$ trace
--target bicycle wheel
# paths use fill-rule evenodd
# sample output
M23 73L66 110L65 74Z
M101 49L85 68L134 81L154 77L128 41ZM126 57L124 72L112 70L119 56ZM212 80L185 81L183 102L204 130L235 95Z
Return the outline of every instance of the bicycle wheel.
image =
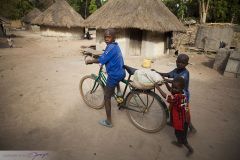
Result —
M104 105L104 91L103 87L99 82L95 81L95 79L90 75L86 75L88 76L84 76L80 81L79 87L80 91L80 93L85 103L90 107L96 109L101 109Z
M128 107L127 112L127 114L130 120L136 127L145 132L150 132L152 133L160 131L165 125L166 123L166 112L164 107L165 103L157 99L161 97L158 97L155 93L150 91L145 93L146 92L136 91L132 91L127 98L126 103L126 107Z

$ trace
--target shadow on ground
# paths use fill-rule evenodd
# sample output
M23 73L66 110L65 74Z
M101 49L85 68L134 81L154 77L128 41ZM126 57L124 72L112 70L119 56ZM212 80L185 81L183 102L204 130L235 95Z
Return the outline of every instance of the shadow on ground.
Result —
M208 61L204 62L202 62L203 65L210 68L213 68L214 63L215 59L216 58L208 57Z

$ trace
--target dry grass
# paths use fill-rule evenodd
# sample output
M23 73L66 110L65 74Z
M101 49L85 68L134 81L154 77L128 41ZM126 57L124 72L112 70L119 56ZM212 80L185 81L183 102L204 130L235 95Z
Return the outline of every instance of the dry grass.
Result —
M88 18L84 21L84 26L89 27L94 27L102 29L111 28L135 28L145 30L162 32L175 31L186 31L183 25L171 11L165 6L161 0L147 0L149 1L143 0L109 0L107 3L95 12Z
M48 26L61 27L65 27L69 28L74 27L80 27L83 21L83 19L80 14L79 14L64 0L58 0L40 15L32 21L32 24Z
M39 9L35 8L28 13L28 14L23 17L22 21L26 23L31 23L32 19L33 20L42 13Z

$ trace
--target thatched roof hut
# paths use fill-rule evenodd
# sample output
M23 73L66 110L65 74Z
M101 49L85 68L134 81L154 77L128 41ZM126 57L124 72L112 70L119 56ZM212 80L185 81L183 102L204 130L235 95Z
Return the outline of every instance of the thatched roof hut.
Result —
M81 16L81 15L76 12L65 0L55 0L57 1L53 4L46 10L32 21L32 25L33 24L39 25L42 31L45 31L45 33L48 32L46 36L70 36L69 34L65 34L63 35L64 32L72 32L70 33L73 37L75 33L78 34L83 34L83 29L79 30L80 26L81 27L84 20ZM82 33L77 33L80 32Z
M138 53L132 55L144 55L139 52L146 52L149 47L151 48L151 44L147 49L143 41L149 42L153 42L156 44L154 49L156 49L154 52L165 52L165 45L163 44L159 44L160 42L163 43L166 41L166 36L164 33L168 32L177 31L184 32L185 30L184 26L170 10L165 6L161 0L109 0L108 2L95 12L91 16L87 18L83 24L87 27L94 27L98 30L109 28L115 28L120 29L124 36L126 38L130 39L129 44L133 42L130 40L137 40L132 46L136 46L134 48L140 47L140 49L133 51ZM157 55L149 57L155 57L164 53L151 53ZM162 45L162 49L155 48L160 45ZM128 46L125 42L121 45L128 47ZM137 38L136 35L140 35ZM141 41L141 44L137 41Z
M1 16L0 17L0 37L2 37L6 36L6 30L5 25L10 25L10 21L5 18Z
M40 15L35 19L34 19L32 23L34 24L47 26L60 27L65 27L69 28L74 27L80 27L83 21L83 19L80 14L79 14L64 0L55 0L57 1L53 4L46 10Z
M30 24L32 20L33 20L42 13L39 9L35 8L33 9L27 14L22 18L22 21L25 23Z
M3 23L7 24L10 24L10 21L4 17L0 16L0 24L5 24Z
M88 18L87 18L85 23L83 24L89 27L94 27L102 29L111 28L135 28L143 30L156 31L160 32L179 31L185 31L185 29L174 14L165 6L161 0L110 0L108 2Z

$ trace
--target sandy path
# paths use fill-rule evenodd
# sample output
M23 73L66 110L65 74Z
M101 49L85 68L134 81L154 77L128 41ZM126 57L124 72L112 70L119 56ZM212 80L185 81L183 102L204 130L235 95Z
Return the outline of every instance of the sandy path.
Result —
M0 150L53 150L58 152L62 159L67 160L77 160L79 159L90 160L96 159L101 160L123 160L127 159L132 160L185 159L185 149L180 149L175 147L170 143L174 138L173 129L167 126L161 132L154 134L145 133L135 128L128 119L125 111L119 111L116 106L112 109L114 128L110 129L98 125L98 120L106 116L104 110L94 110L86 106L80 97L78 87L79 81L82 76L93 72L97 72L98 66L94 65L86 66L79 51L81 45L85 45L94 44L94 41L77 40L73 41L58 40L51 38L43 38L36 34L21 32L17 32L25 37L15 39L17 48L0 48L0 146ZM211 59L204 55L200 55L190 54L191 61L194 65L189 66L191 77L190 87L191 93L192 118L194 124L198 130L197 134L190 136L189 141L195 149L195 153L189 159L203 160L214 159L224 160L227 159L231 160L238 159L239 154L240 136L240 128L239 124L240 116L240 83L239 79L230 78L224 77L207 66ZM175 67L175 58L166 56L158 60L153 64L153 68L163 71L168 71ZM141 58L131 57L126 59L126 64L140 68Z

